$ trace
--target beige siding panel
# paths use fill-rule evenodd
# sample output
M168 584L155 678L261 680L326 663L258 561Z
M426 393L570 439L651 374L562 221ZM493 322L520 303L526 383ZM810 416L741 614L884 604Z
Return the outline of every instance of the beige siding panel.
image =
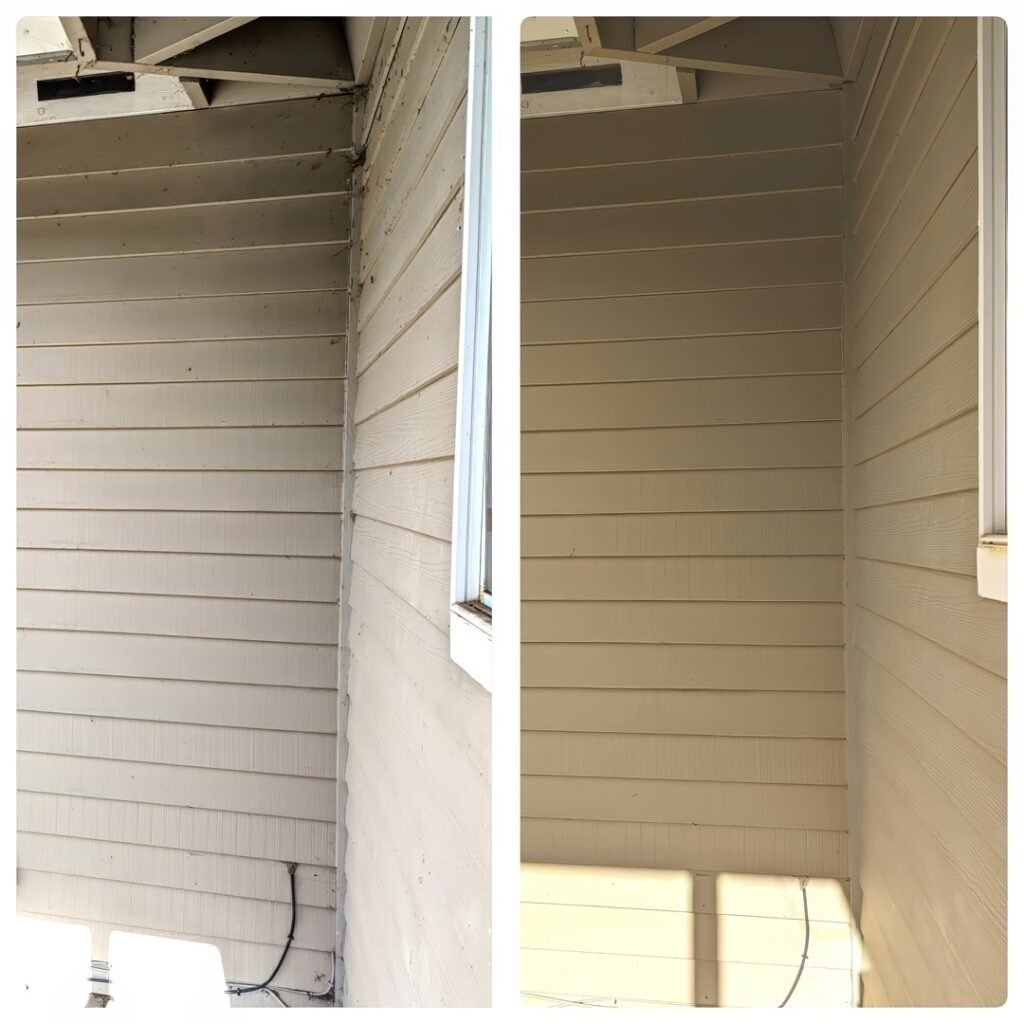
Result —
M528 387L522 392L521 415L532 431L657 427L720 424L816 421L835 419L841 388L840 376L802 375L765 380L754 377L713 380Z
M329 472L245 471L136 471L129 473L99 470L24 470L17 473L17 498L19 507L25 509L87 509L175 511L308 512L340 512L340 490L338 474Z
M320 991L331 974L335 911L339 547L349 223L351 99L331 98L45 126L20 131L19 352L19 580L23 628L19 630L19 912L85 922L102 934L113 927L218 944L229 979L251 982L265 976L277 958L290 914L284 862L298 862L300 911L295 947L277 980L298 989Z
M972 665L946 648L862 608L857 615L857 646L910 690L950 721L995 758L1005 763L1007 754L1007 727L1005 719L998 713L1006 698L1006 680Z
M523 807L527 816L597 820L667 823L695 822L703 824L732 826L747 824L762 827L825 829L843 830L846 826L845 787L792 786L779 784L743 784L675 781L669 780L584 779L526 776L523 780Z
M258 686L231 680L219 682L98 675L89 664L82 669L88 676L71 672L23 671L18 674L18 707L25 710L69 715L189 723L190 729L204 724L251 730L273 722L276 730L302 734L305 741L316 742L310 734L333 734L333 696L328 692L310 689L312 683L303 680L301 665L289 674L280 676L282 686L268 681ZM298 700L292 687L298 684L307 687ZM60 634L56 634L52 644L57 648Z
M125 772L124 764L114 760L22 753L17 758L19 786L25 790L90 796L99 798L225 810L327 821L334 821L334 783L329 780L277 776L263 773L226 773L222 770L133 762L133 771Z
M589 166L622 162L622 154L628 154L629 162L640 162L834 144L840 141L840 96L835 92L821 91L725 102L712 105L680 105L581 115L573 118L533 118L522 122L522 167L526 171Z
M837 693L750 691L737 692L652 690L648 691L601 689L584 692L546 688L526 688L522 695L522 722L525 730L540 730L706 736L803 736L825 738L843 738L843 696Z
M660 515L574 516L527 517L522 521L522 553L524 557L695 556L754 555L838 555L842 553L842 522L840 513L831 511L785 512L708 513L668 513Z
M356 471L354 479L353 508L357 515L450 542L452 525L454 460L438 461Z
M816 331L840 326L841 320L841 288L815 285L778 289L750 289L737 292L720 292L563 301L550 303L531 302L523 306L522 321L523 343L527 345L575 342L593 342L740 334L770 330L779 332Z
M21 547L186 552L220 554L258 554L296 556L339 556L339 539L335 519L326 515L239 512L99 511L82 512L66 509L33 509L20 512L18 518L18 540Z
M178 930L182 933L271 944L282 931L287 932L291 910L285 902L256 901L199 892L190 893L165 887L133 884L121 881L19 870L19 888L28 900L33 897L50 913L88 919L92 906L109 906L115 924ZM322 908L306 907L296 920L295 943L297 949L329 949L334 916ZM278 880L279 891L287 884L283 870Z
M60 428L140 428L249 426L253 427L341 425L344 389L335 380L265 381L161 383L157 384L91 385L36 386L24 390L18 400L18 425L35 429Z
M359 375L422 314L459 276L461 265L461 192L451 202L423 245L410 260L397 280L389 283L374 277L374 283L365 286L360 300L360 340L358 356Z
M275 641L294 643L329 644L337 637L337 605L323 603L196 597L160 594L92 593L79 591L21 590L18 596L18 624L20 628L92 631Z
M185 446L178 430L164 428L108 430L31 430L19 432L18 459L22 468L169 469L224 469L339 470L341 463L341 428L321 427L248 427L192 428L189 433L190 444Z
M19 218L65 217L76 214L155 209L188 205L209 205L321 194L347 193L350 162L346 154L318 154L293 155L238 161L71 175L56 180L35 178L18 182L17 205Z
M389 26L369 87L366 158L356 183L363 205L357 352L352 354L359 371L350 462L354 474L348 645L350 652L345 870L344 1003L353 1006L489 1006L490 820L489 694L451 662L448 635L451 513L461 250L468 18L409 18Z
M975 408L977 403L977 392L972 373L977 367L977 328L965 334L867 412L853 424L852 453L854 460L859 463L910 440L919 438L933 428L950 422Z
M759 334L607 342L525 345L521 354L521 379L523 384L588 383L780 374L838 372L841 368L840 331Z
M110 633L63 632L54 630L20 630L18 637L19 666L28 670L93 673L178 679L293 686L333 689L336 685L337 651L333 645L297 645L272 642Z
M522 293L532 301L591 298L606 296L648 294L832 283L841 281L841 238L814 238L630 252L530 258L522 261Z
M522 593L523 857L548 862L841 877L847 872L843 590L842 279L841 105L834 91L819 90L698 104L524 121L524 197L522 348ZM699 957L687 971L708 1003L717 1001L714 968ZM737 986L755 985L780 967L762 947ZM758 901L748 892L732 912L747 919ZM850 1000L849 960L840 976Z
M525 257L722 244L754 241L829 237L841 234L840 193L836 187L800 192L706 200L694 202L601 208L547 213L542 217L525 216L520 250Z
M440 213L462 187L466 125L466 110L463 98L425 166L417 166L414 154L408 151L398 169L398 178L387 181L382 190L366 193L364 213L372 210L377 214L372 220L363 222L363 263L361 269L361 279L365 282L370 272L387 260L387 241L392 235L424 238ZM424 141L422 135L415 141L422 145Z
M803 601L842 601L842 558L812 557L732 557L614 558L553 558L524 560L521 569L521 599L593 601L609 600L658 601L704 600Z
M312 338L267 338L159 343L81 344L22 347L18 353L18 383L33 385L154 383L325 378L336 379L344 376L345 346L343 336L335 335Z
M721 826L616 821L524 818L522 825L522 859L574 865L614 865L721 872L730 870L762 874L797 873L813 877L842 878L848 874L847 839L845 831Z
M222 294L261 294L274 291L343 290L347 287L348 251L331 242L289 247L285 253L278 246L256 249L238 249L208 253L154 255L141 259L92 259L20 264L17 271L18 300L22 305L50 303L153 299Z
M873 611L946 647L982 668L1001 676L1006 674L1007 647L1005 607L978 599L976 583L973 579L914 567L865 561L860 561L857 583L859 603Z
M258 899L264 894L280 892L280 864L273 861L220 855L196 856L188 850L163 849L70 836L25 832L18 836L18 861L30 870L116 880L123 879L134 884L168 886L179 889ZM304 907L333 908L335 895L334 870L314 866L311 870L300 868L296 875L297 902Z
M29 127L18 132L18 173L21 178L244 159L262 156L319 152L331 148L343 150L351 147L351 97L337 97L314 101L307 100L204 110L197 116L192 112L172 112L149 118L122 118Z
M233 854L244 857L303 862L316 865L332 865L335 857L333 823L290 818L271 817L133 802L125 802L58 794L18 791L18 820L21 831L132 843L142 846L192 850L202 853Z
M848 320L852 325L846 383L856 419L851 432L850 523L853 653L849 663L850 718L849 761L854 833L854 900L872 969L866 976L865 1002L878 1005L945 1006L1001 1005L1006 998L1006 702L1007 606L979 598L974 577L977 533L977 137L976 18L940 19L920 19L913 39L879 52L879 83L893 82L889 96L863 87L864 103L880 113L870 149L847 135L847 162L857 161L856 178L846 196Z
M758 468L794 466L836 466L842 464L841 424L836 420L828 423L789 423L651 428L642 431L622 430L580 430L568 433L538 432L524 434L522 445L522 467L527 472L559 472L572 468L578 471L670 470L724 468Z
M644 735L568 732L524 732L522 739L522 761L529 766L529 774L590 777L650 778L761 783L803 783L821 785L845 785L845 745L841 739L797 739L773 737L738 737L679 735Z
M975 242L959 255L949 269L911 313L857 370L857 389L860 399L855 406L858 416L878 402L974 325L977 321L976 288L978 250Z
M452 458L454 450L457 375L453 372L415 392L406 399L362 423L356 438L354 455L356 466L360 469L388 466L431 459Z
M115 760L134 761L331 779L335 778L336 743L333 734L315 735L267 730L251 730L155 721L90 717L68 714L50 714L21 711L17 717L18 750L83 757L107 757Z
M973 577L976 570L976 549L978 533L978 495L973 490L930 499L874 508L858 510L855 521L855 540L860 558L938 570Z
M448 575L451 557L450 544L384 523L359 517L354 528L355 562L441 630L447 627L449 603Z
M18 581L22 589L103 591L137 594L173 594L197 596L336 602L340 593L339 562L332 558L301 558L274 556L235 556L170 553L92 551L88 550L22 549L18 554Z
M458 337L450 327L459 320L460 285L456 281L430 306L422 316L361 375L356 396L355 418L359 423L450 372L457 364Z
M856 484L852 492L857 508L978 488L977 456L978 418L973 411L852 468L851 477Z
M841 508L842 469L838 467L750 470L698 470L666 472L523 474L521 485L521 506L524 517L534 515L709 511L809 510Z
M291 245L330 241L338 243L348 242L350 215L347 196L308 196L285 200L273 199L242 204L220 204L208 207L181 207L141 212L95 214L83 217L18 221L18 251L20 261L49 260L59 251L61 259L72 259L234 249L266 245Z
M26 307L20 311L19 344L23 346L80 343L103 344L146 341L192 341L284 337L334 336L344 333L347 297L345 292L316 292L232 296L194 297L184 301L177 299L118 302L62 304Z
M842 182L842 151L838 145L816 148L750 153L691 160L633 163L523 174L520 206L525 214L573 208L655 203L839 186Z
M525 642L521 648L521 670L524 687L556 687L664 689L668 691L702 690L800 690L839 691L843 690L842 649L832 647L743 646L727 645L671 645L547 643Z
M849 302L852 316L856 316L856 326L850 334L855 349L877 345L914 305L946 268L951 257L968 244L977 229L977 157L972 157L902 261L875 296L863 295L855 286L850 289ZM863 361L866 352L858 356L858 363Z

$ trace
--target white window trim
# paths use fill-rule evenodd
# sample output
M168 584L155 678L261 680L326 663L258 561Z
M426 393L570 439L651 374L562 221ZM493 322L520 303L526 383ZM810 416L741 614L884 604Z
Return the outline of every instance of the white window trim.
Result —
M979 463L979 539L977 551L978 593L983 597L1006 602L1008 537L1007 521L1006 396L1007 83L1006 23L998 17L982 17L978 19L979 243Z
M487 406L488 359L483 358L490 331L491 273L491 141L490 18L476 17L470 21L466 154L464 198L461 310L457 395L450 608L450 657L485 688L491 690L491 617L479 607L482 590L486 451L484 426Z

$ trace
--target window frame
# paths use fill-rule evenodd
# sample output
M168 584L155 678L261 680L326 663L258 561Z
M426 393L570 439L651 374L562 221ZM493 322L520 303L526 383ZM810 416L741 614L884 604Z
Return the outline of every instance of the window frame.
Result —
M979 417L977 586L980 597L1007 601L1007 559L1008 547L1007 502L1006 297L1007 275L1007 73L1006 22L997 17L978 17L978 121L979 287L978 291L979 359L978 413Z
M488 430L492 260L491 185L492 96L491 89L491 19L476 16L470 21L462 269L450 588L450 657L487 690L491 688L491 621L490 594L483 594L487 468L489 459Z

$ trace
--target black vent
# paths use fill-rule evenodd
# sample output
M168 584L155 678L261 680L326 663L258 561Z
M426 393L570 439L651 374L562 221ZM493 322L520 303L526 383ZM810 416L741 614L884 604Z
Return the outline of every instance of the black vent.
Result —
M620 86L622 82L621 66L617 64L606 64L583 67L539 72L525 73L521 75L522 94L548 93L599 87Z
M99 95L109 93L135 92L135 75L130 73L111 73L85 76L77 78L38 80L37 85L37 97L41 102Z

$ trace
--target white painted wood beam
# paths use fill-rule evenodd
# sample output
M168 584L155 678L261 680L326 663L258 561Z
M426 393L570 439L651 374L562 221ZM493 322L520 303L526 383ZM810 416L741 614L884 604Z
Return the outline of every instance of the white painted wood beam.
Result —
M823 17L747 18L736 19L658 53L638 50L636 43L638 18L575 18L583 54L614 60L654 63L680 68L797 79L824 84L841 84L844 78L829 20Z
M96 55L93 40L96 29L97 18L61 17L60 22L67 36L76 59L84 63L95 61Z
M136 17L134 21L134 62L144 64L159 63L191 50L255 20L255 17L214 18L176 17L142 18Z
M697 102L698 98L697 73L693 71L681 69L677 71L682 103L692 103Z
M692 17L688 18L643 17L635 19L635 35L636 49L640 52L657 53L713 30L735 19L730 17L708 18Z
M388 18L380 17L346 17L345 22L346 38L355 81L364 85L368 83L382 42Z
M195 109L204 109L210 106L211 91L210 84L204 80L189 78L180 78L180 84L185 94Z

